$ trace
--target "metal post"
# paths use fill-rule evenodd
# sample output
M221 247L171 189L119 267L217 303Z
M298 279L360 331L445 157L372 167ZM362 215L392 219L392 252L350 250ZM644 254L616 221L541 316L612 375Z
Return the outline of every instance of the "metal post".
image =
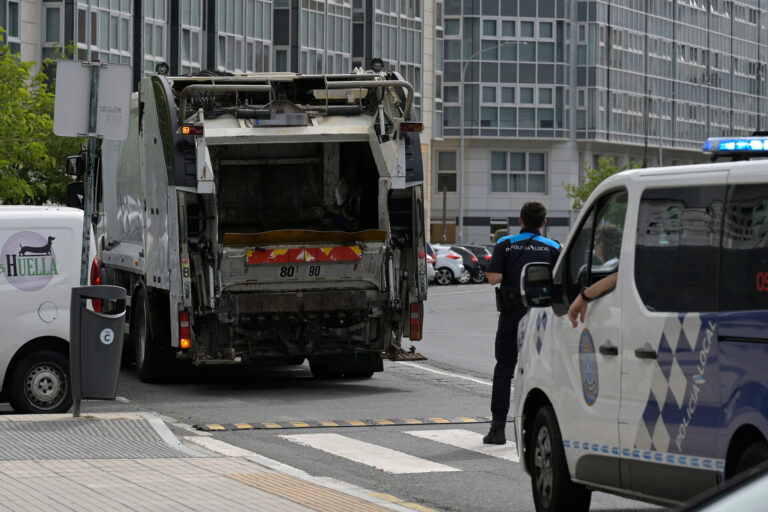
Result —
M479 50L470 56L464 64L461 71L459 96L460 108L460 154L459 177L459 207L458 230L458 243L462 244L464 240L464 218L464 125L464 80L467 67L475 57L486 51L499 48L508 44L512 43L512 41L504 41L499 44Z
M88 63L91 67L91 82L86 164L86 170L84 182L84 204L83 227L81 255L80 285L85 287L88 283L89 269L91 220L93 207L93 193L97 139L96 134L98 106L99 63ZM79 418L81 401L79 397L74 397L73 416Z
M447 210L447 186L443 185L443 210L442 217L443 215L442 228L442 234L441 243L447 243L447 225L446 221L447 213L446 208Z
M658 118L657 131L659 143L659 167L663 167L663 151L662 147L663 143L662 135L663 117L662 106L665 100L662 95L659 99Z

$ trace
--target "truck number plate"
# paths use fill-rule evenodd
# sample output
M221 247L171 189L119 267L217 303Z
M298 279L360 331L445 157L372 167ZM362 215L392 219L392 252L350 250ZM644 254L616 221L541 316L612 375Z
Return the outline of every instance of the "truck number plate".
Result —
M322 267L319 265L309 265L304 267L294 266L281 266L279 269L279 277L282 279L298 279L299 277L303 277L311 279L320 277Z

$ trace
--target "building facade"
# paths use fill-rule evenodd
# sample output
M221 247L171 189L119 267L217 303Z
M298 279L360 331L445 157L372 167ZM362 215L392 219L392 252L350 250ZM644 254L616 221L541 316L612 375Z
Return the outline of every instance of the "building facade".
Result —
M442 118L436 106L435 121L443 126L435 129L432 222L432 240L440 240L443 217L457 240L487 244L491 233L508 225L516 229L520 207L526 200L539 200L551 210L547 234L565 239L575 216L562 185L580 183L586 165L596 166L600 157L611 157L620 167L631 163L652 166L704 161L700 148L707 136L744 135L766 128L765 63L768 40L765 1L689 0L445 0ZM462 131L464 142L463 188L460 162ZM444 216L441 195L446 194ZM463 210L463 227L457 220Z
M526 200L540 200L551 210L547 234L564 240L575 216L562 185L580 183L586 166L596 166L600 157L612 157L617 164L664 165L702 161L701 144L709 136L740 135L767 129L765 73L768 53L767 0L93 0L0 0L0 20L12 51L21 52L23 59L39 62L70 44L76 47L76 59L86 59L89 47L94 59L132 65L135 83L162 62L169 63L171 73L288 71L308 74L349 72L377 57L415 86L414 118L424 122L423 143L431 239L485 244L498 229L516 228L520 208Z

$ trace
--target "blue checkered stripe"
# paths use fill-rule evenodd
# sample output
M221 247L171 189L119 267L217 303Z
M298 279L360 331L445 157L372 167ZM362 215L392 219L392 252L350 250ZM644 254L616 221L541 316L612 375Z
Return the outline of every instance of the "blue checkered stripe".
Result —
M546 329L547 323L547 315L546 310L537 315L536 322L536 349L538 354L540 355L543 343L541 337L541 336Z
M693 358L700 352L708 324L708 322L695 313L688 314L673 314L666 317L657 350L657 359L649 363L653 365L648 399L638 426L634 447L642 453L650 452L664 454L665 461L668 453L673 453L676 458L694 450L699 451L693 440L695 438L690 431L680 449L675 441L687 407L691 386L696 374L696 364L691 364ZM700 387L702 400L706 392Z
M632 449L592 442L584 441L563 440L563 448L586 453L590 453L658 463L677 466L724 471L725 467L725 460L711 458L699 457L648 450Z

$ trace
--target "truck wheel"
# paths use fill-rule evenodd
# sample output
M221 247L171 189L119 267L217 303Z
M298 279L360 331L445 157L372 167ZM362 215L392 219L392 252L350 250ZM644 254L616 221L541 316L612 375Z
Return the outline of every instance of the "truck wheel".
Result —
M173 361L169 353L164 351L158 344L168 342L169 335L163 325L167 326L167 315L163 320L159 318L168 307L163 308L159 301L155 301L157 306L150 315L150 303L145 289L139 288L132 302L133 312L132 319L131 334L135 352L135 359L138 375L140 380L147 383L158 382L170 376L172 370L171 365Z
M454 278L453 274L450 269L445 267L436 269L434 280L437 284L442 286L451 284L453 282Z
M745 471L767 460L768 460L768 444L762 441L758 441L751 444L746 447L739 457L736 465L734 475Z
M71 394L68 359L60 353L52 350L42 350L25 355L15 367L11 376L9 396L9 401L14 410L19 413L65 413L71 406L73 401Z
M592 493L584 487L571 482L559 429L554 412L550 406L544 406L539 409L534 420L532 432L529 441L528 452L531 458L531 481L536 512L552 512L560 510L579 511L588 511Z

